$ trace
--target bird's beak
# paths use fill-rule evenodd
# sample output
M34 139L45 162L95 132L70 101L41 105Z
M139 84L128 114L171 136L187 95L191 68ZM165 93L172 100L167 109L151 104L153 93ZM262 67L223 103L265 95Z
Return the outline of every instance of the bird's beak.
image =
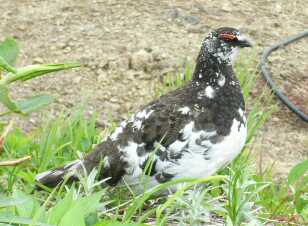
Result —
M245 38L239 38L237 42L237 44L238 46L243 48L246 47L252 47L253 45L251 41L249 39Z

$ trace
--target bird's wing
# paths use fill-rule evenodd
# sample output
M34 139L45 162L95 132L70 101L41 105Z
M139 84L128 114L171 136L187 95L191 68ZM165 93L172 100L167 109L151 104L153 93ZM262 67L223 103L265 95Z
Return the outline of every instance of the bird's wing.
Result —
M181 130L190 119L191 118L190 109L189 107L173 103L169 104L158 103L158 104L154 106L151 114L146 118L142 121L142 125L140 131L141 137L140 141L146 145L145 150L150 152L153 148L155 143L159 143L167 148L170 144L181 138Z
M142 110L131 116L131 118L121 123L107 139L96 147L94 151L89 154L86 159L87 159L90 165L92 161L95 164L104 160L107 167L103 171L102 178L111 177L110 184L116 184L121 177L128 174L133 175L140 175L143 171L150 157L150 153L156 152L154 162L156 158L164 159L167 153L161 152L161 149L157 150L157 145L159 145L166 150L168 146L181 138L182 134L181 130L191 119L191 114L190 109L186 106L181 105L182 101L155 101L148 105ZM147 173L151 175L155 174L155 165L152 171Z

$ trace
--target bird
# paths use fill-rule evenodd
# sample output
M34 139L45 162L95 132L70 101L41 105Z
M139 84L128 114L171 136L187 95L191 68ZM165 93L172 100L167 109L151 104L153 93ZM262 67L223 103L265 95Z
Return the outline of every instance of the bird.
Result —
M83 157L59 167L38 174L35 179L36 183L49 187L55 187L63 182L66 177L68 181L74 181L79 179L78 174L85 171L89 174L94 168L99 169L98 176L100 180L105 180L105 184L112 186L120 184L124 181L129 184L139 184L141 175L146 175L149 179L149 186L152 187L169 181L173 179L186 178L203 178L214 174L220 169L232 161L241 151L244 147L247 135L245 104L240 84L233 69L234 61L239 49L252 46L251 41L236 28L228 27L220 27L211 31L202 41L200 52L197 57L192 79L183 86L167 93L145 105L141 109L126 120L122 121L116 129L100 143L94 147L92 151Z

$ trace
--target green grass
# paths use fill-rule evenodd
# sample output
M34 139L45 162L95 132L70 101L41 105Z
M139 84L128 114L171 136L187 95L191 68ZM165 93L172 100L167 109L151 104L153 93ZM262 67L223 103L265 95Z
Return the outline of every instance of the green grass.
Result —
M252 144L259 130L275 109L271 96L268 92L264 91L255 99L249 95L254 86L258 75L253 59L241 59L236 69L249 110L248 123L248 139L242 154L228 166L221 170L218 174L211 177L200 179L189 179L185 178L168 182L160 185L150 190L146 190L140 194L135 194L129 186L124 185L117 188L101 188L101 182L95 180L98 174L96 170L81 178L81 182L70 185L62 185L52 190L48 189L41 191L34 190L34 178L36 173L66 163L91 150L112 128L108 128L102 133L95 128L96 116L86 117L84 108L76 109L69 115L62 114L57 118L44 123L42 127L29 134L25 134L20 129L15 129L6 137L2 157L8 159L28 155L32 155L32 160L16 167L10 167L0 168L0 225L59 225L63 226L118 225L134 226L155 222L155 225L220 225L263 225L270 222L276 225L304 225L307 220L307 178L304 174L307 168L305 164L297 167L290 175L288 181L284 180L276 182L273 178L270 170L258 174L255 168L255 159L251 150ZM186 66L183 73L166 76L164 83L157 87L155 94L159 95L181 86L191 78L191 67ZM166 196L159 195L171 186L182 184L176 192ZM151 168L151 160L146 167ZM146 188L146 176L143 180ZM115 125L112 120L109 125Z

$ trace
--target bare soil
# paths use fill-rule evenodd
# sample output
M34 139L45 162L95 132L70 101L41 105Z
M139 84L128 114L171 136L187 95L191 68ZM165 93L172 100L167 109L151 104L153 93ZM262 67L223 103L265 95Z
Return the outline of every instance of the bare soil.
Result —
M255 40L256 51L260 54L262 49L287 36L292 35L307 29L308 13L308 1L302 0L249 1L245 0L180 1L102 0L85 1L63 0L46 1L36 0L22 0L14 1L0 0L1 9L0 24L1 38L14 35L22 44L22 53L17 64L21 65L75 61L80 62L85 66L76 70L63 72L34 80L14 87L14 96L19 97L30 95L34 92L49 93L57 97L57 102L41 113L34 113L31 117L20 122L27 130L40 123L46 115L55 115L63 110L71 108L86 100L89 106L89 113L98 110L100 124L105 126L110 112L115 120L119 121L153 98L153 87L166 73L174 71L181 67L186 61L193 62L199 50L200 44L205 34L213 28L224 26L236 26ZM253 148L263 166L275 162L275 173L284 176L293 165L308 157L308 124L300 120L277 101L279 108L262 130ZM308 69L307 58L308 44L307 40L296 43L285 50L274 53L271 58L271 68L275 80L307 114L308 100Z

